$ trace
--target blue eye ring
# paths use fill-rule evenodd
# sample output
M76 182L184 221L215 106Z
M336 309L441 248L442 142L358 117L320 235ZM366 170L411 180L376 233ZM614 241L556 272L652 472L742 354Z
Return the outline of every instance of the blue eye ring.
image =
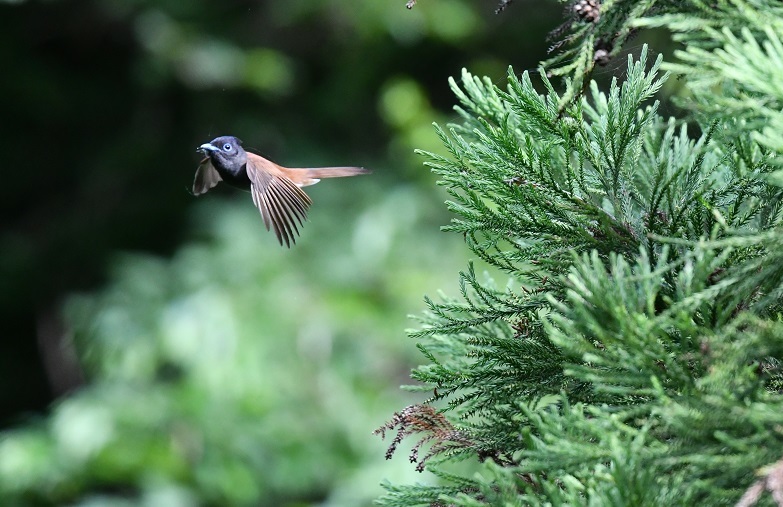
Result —
M232 147L231 144L227 143L223 145L223 150L226 151L230 151Z

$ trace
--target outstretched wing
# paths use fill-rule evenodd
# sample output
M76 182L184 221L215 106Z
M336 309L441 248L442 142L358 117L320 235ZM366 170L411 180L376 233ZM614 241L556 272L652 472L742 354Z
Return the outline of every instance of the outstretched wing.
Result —
M285 176L277 165L261 157L248 154L247 173L251 183L251 192L254 203L259 209L267 230L272 227L280 243L288 247L295 243L295 238L299 233L297 221L301 227L306 219L307 211L312 202L308 195L295 184L292 180Z
M200 195L206 192L218 184L222 179L220 175L214 167L209 157L205 157L201 162L196 172L193 185L193 195Z

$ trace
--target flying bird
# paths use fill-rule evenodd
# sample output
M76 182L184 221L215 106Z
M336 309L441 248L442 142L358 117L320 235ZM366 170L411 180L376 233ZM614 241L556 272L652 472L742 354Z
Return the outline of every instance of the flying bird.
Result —
M318 182L323 178L344 177L370 173L368 169L358 167L288 168L279 165L259 155L247 152L242 146L242 141L232 136L221 136L199 146L197 150L205 155L196 171L193 187L193 195L202 195L222 181L234 186L251 192L253 202L260 212L267 230L273 229L281 245L289 247L295 243L295 237L300 233L296 223L302 226L312 202L310 198L301 188Z

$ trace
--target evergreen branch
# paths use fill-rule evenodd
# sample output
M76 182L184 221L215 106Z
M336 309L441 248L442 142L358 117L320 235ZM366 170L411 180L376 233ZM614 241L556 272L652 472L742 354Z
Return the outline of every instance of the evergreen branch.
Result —
M605 2L596 13L590 0L579 0L564 52L571 55L556 72L574 73L565 92L558 93L543 71L544 94L536 92L527 74L510 73L505 91L464 71L458 88L460 124L437 130L450 156L424 155L448 192L454 219L444 230L460 233L477 257L511 275L504 291L477 279L472 265L461 276L459 298L426 299L429 310L413 335L427 362L412 374L454 417L469 445L435 442L438 466L469 457L486 460L475 479L447 478L458 486L432 500L432 505L532 504L651 505L723 504L738 500L754 480L752 472L781 458L783 398L783 262L781 132L783 37L780 6L766 0ZM583 79L601 49L608 54L636 27L670 23L685 44L683 62L646 65L646 47L637 60L629 59L626 81L613 81L605 94ZM685 74L696 125L661 118L653 98L666 78L658 67ZM639 22L640 13L657 16ZM611 38L601 30L614 26Z

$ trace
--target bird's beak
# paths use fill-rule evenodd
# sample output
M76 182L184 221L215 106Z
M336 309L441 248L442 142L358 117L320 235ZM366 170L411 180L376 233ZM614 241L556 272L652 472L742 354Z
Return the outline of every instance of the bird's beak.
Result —
M214 151L218 151L220 150L216 147L208 143L204 143L206 144L203 144L197 148L197 151L200 151L206 154L208 152Z

